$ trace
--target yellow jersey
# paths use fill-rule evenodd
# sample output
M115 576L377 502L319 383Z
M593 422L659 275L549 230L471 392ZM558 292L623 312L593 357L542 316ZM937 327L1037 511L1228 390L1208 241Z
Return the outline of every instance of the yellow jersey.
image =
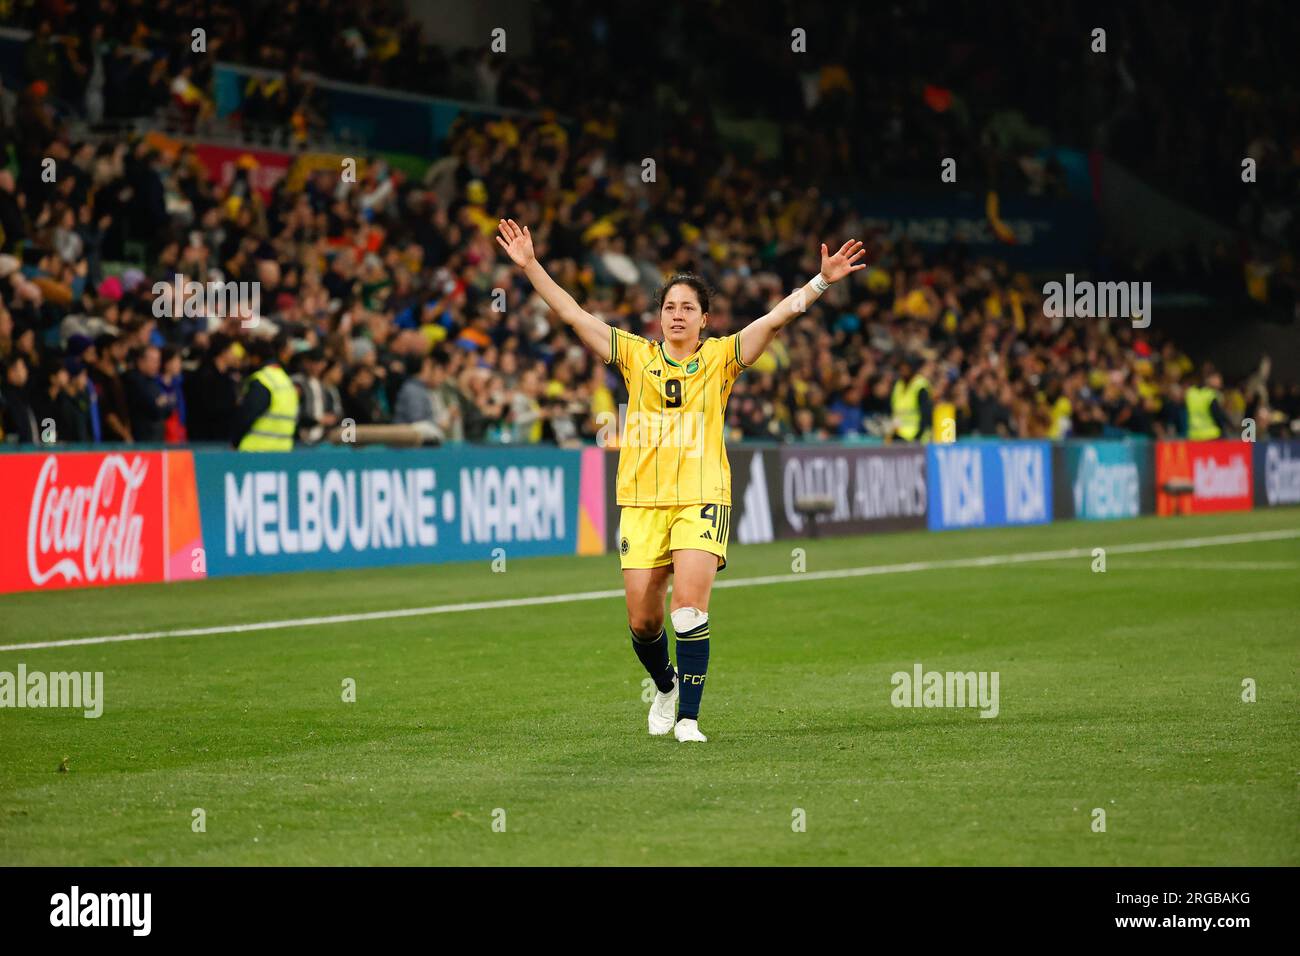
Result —
M617 505L627 507L671 507L698 504L731 504L731 474L725 448L725 409L733 384L746 365L741 361L739 334L707 339L689 356L678 363L667 355L661 344L611 326L610 363L622 374L629 396L626 411L619 423L620 452L616 486Z

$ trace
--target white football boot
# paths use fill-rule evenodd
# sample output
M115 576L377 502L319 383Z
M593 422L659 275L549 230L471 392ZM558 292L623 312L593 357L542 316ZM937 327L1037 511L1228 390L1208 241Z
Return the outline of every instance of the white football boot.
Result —
M699 731L697 719L681 719L674 725L674 735L679 742L706 742L708 738Z
M648 724L649 734L657 736L666 735L672 731L675 722L679 691L678 678L674 675L672 689L667 693L657 691L648 713Z

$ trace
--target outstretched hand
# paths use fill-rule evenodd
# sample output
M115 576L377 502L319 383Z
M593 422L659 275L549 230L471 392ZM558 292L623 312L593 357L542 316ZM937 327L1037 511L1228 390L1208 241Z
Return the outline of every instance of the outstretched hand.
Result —
M828 255L828 248L824 242L821 246L821 275L828 282L833 283L856 271L866 268L866 263L856 263L865 253L863 242L856 240L849 240L833 255Z
M496 240L516 265L520 267L525 267L536 258L530 232L526 227L521 228L515 221L502 219L499 223Z

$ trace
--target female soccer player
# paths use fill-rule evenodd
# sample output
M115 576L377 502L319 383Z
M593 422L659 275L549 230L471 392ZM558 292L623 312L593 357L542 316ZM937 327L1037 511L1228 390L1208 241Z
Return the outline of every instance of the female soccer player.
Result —
M654 342L611 326L582 309L547 273L536 259L530 232L510 220L500 220L497 241L553 311L590 350L621 373L628 389L629 402L617 473L617 502L620 507L620 555L633 648L658 688L647 719L650 735L673 733L678 741L705 742L697 724L709 656L709 601L716 573L724 567L731 520L730 475L724 440L725 405L735 379L763 353L775 336L833 283L866 266L855 261L865 254L860 241L848 241L832 256L823 243L820 274L737 334L700 341L709 319L709 292L701 278L683 273L667 280L658 297L662 342ZM676 636L677 671L670 662L664 610L669 577L674 575L671 618Z

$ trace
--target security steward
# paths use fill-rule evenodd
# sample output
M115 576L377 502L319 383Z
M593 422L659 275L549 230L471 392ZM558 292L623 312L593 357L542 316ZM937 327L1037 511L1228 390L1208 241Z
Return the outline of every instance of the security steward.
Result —
M245 391L237 411L233 442L240 451L277 452L292 450L299 411L299 396L296 388L282 365L288 345L287 338L279 334L273 339L257 339L249 347L251 356L258 367L248 379Z
M1187 411L1187 438L1197 441L1218 439L1231 430L1231 425L1222 407L1222 377L1218 372L1212 371L1203 377L1203 385L1187 387L1184 398Z
M913 357L907 357L901 363L898 377L895 381L891 395L891 413L895 427L894 435L898 439L910 442L929 439L933 411L929 381L919 371L919 364Z

